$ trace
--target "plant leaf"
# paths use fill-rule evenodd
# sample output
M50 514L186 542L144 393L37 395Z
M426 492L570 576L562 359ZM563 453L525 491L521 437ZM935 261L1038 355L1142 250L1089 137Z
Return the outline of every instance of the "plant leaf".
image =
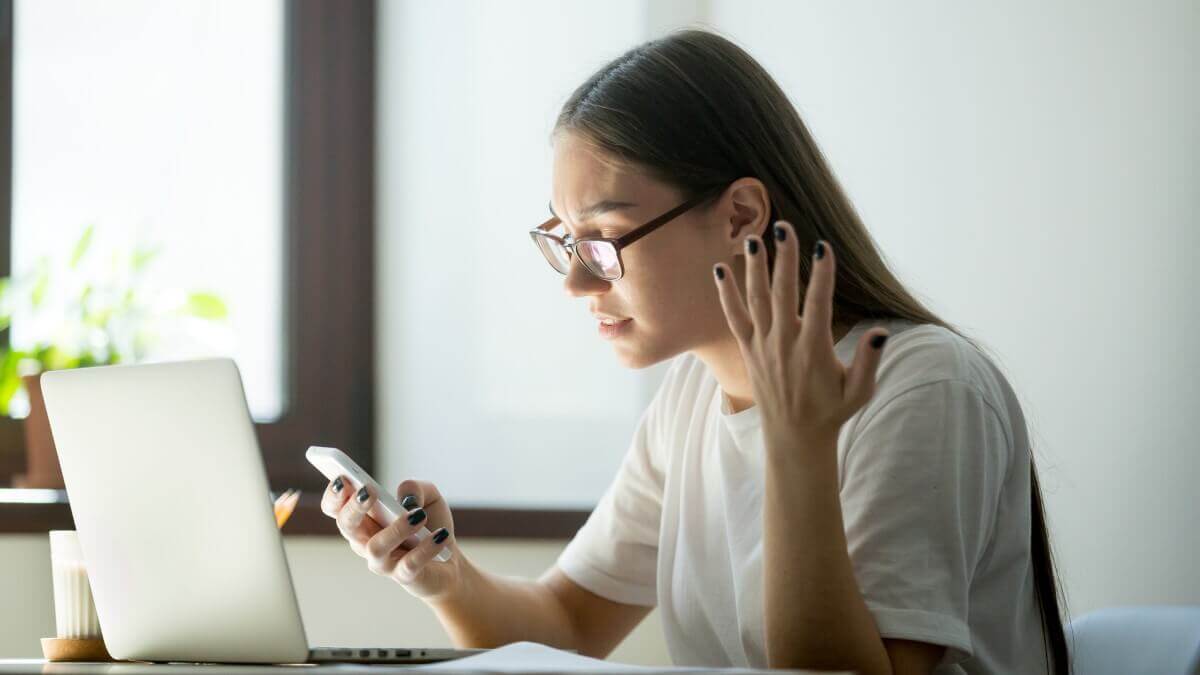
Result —
M159 254L159 248L140 248L134 252L132 259L132 269L135 271L140 271L152 260Z
M43 301L47 292L49 284L49 264L47 259L44 257L39 259L37 273L34 284L30 293L31 306L38 309Z
M72 269L76 268L79 262L89 248L94 232L94 225L88 225L75 245L69 263Z
M9 415L11 400L21 384L21 380L17 373L17 365L24 356L23 351L8 349L4 350L3 359L0 363L0 414Z
M202 319L213 320L225 319L228 315L228 311L224 302L215 294L203 292L194 292L189 295L185 309L187 313Z
M0 332L10 326L12 317L12 300L10 296L12 286L10 277L0 278Z

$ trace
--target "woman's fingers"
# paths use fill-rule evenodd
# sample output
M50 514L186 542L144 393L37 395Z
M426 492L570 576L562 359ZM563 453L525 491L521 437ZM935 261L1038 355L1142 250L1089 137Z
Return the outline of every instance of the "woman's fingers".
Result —
M397 498L403 508L409 511L419 507L427 508L431 505L441 501L442 497L434 484L424 481L409 479L403 481L397 486L396 493Z
M398 519L369 538L365 544L366 557L368 562L368 567L377 574L390 575L397 558L392 554L399 549L403 541L426 525L427 515L424 509L417 508Z
M880 328L867 331L860 337L853 361L846 375L844 394L844 400L850 415L865 406L874 394L878 367L881 359L882 352L888 336L887 330Z
M378 523L372 518L367 515L375 500L375 495L371 494L370 489L365 486L350 498L346 502L337 513L336 520L339 531L351 544L359 555L364 555L366 541L381 529Z
M771 329L771 290L766 260L767 256L761 238L756 235L750 235L746 237L744 246L746 255L746 299L754 333L765 336Z
M331 481L322 496L321 503L321 509L324 514L330 517L336 517L337 513L345 503L349 495L346 487L348 484L343 477L339 476Z
M833 351L832 327L832 310L836 264L834 254L827 242L818 239L812 253L812 269L805 295L800 336L802 341L811 348L819 348L827 353Z
M752 321L739 291L737 281L733 277L729 267L724 263L718 263L713 267L720 301L728 323L735 337L743 344L749 341L753 331Z
M773 325L778 329L793 328L799 323L798 288L798 244L792 224L783 221L777 221L770 234L775 237L775 258L772 276L772 302Z
M389 574L399 555L403 555L402 543L422 527L429 526L427 514L429 507L441 504L443 500L439 491L432 483L415 480L405 480L397 486L397 497L408 514L387 527L382 527L369 514L378 498L371 488L365 487L355 493L345 477L339 477L330 483L322 497L321 506L322 512L335 519L339 531L356 554L368 560L368 566L380 574Z
M440 528L424 539L413 549L404 553L395 563L390 575L402 584L412 584L424 568L439 553L446 547L450 545L450 531L446 528Z

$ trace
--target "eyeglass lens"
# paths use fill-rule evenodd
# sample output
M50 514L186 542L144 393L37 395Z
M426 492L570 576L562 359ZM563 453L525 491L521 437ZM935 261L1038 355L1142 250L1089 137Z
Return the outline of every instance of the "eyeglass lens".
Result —
M569 251L557 240L544 236L535 236L534 238L539 248L547 260L555 270L562 274L566 274L569 270L570 258Z
M620 265L616 249L609 241L582 241L577 244L575 249L583 264L591 271L602 279L612 280L620 277Z
M583 241L576 244L575 251L580 257L580 262L593 274L605 280L615 280L621 276L620 263L615 246L605 241ZM547 260L555 270L564 275L569 272L571 251L557 239L544 236L535 236L535 241Z

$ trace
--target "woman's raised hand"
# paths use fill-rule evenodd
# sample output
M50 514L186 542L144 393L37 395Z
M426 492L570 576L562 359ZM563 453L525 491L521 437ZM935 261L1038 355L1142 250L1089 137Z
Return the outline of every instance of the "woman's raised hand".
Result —
M719 263L714 268L715 281L727 322L740 347L756 404L760 407L768 449L775 447L828 445L806 441L835 441L842 425L874 395L876 373L887 331L881 328L868 329L859 340L852 365L847 369L836 356L832 331L833 304L836 263L833 250L826 242L818 241L813 252L812 273L806 289L802 313L798 311L798 241L791 225L779 220L773 229L776 253L771 279L761 238L753 234L746 239L745 302L727 264ZM803 452L805 447L795 447L790 452Z

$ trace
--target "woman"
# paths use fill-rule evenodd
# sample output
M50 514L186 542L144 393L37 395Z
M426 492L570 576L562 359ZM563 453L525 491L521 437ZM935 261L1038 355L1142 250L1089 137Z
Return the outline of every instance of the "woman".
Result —
M865 673L1066 672L1067 660L1052 564L1024 418L1006 379L974 344L921 305L890 272L795 110L773 79L744 51L711 32L685 31L639 46L606 65L576 90L561 111L554 133L553 215L530 234L572 294L584 298L623 363L633 369L672 359L664 382L641 420L620 471L591 516L553 566L538 581L500 577L475 568L450 537L451 513L434 484L406 480L397 490L412 515L382 530L365 515L376 495L350 495L334 480L322 505L373 572L391 577L431 606L457 645L481 647L527 639L603 657L657 604L671 655L677 665L840 668ZM424 524L437 531L410 552L398 544ZM450 563L430 562L445 545L456 551Z

